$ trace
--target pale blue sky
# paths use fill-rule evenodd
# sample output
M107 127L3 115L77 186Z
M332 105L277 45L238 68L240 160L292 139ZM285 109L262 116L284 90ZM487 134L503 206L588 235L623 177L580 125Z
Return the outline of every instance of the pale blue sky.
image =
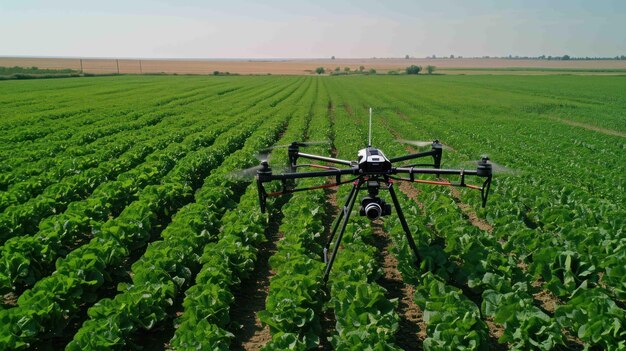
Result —
M308 1L270 0L261 2L244 0L212 1L188 0L172 1L124 0L77 1L73 0L0 0L0 55L174 58L268 58L351 57L399 57L408 54L415 57L454 55L473 56L535 55L612 56L626 54L626 0L499 0L359 1Z

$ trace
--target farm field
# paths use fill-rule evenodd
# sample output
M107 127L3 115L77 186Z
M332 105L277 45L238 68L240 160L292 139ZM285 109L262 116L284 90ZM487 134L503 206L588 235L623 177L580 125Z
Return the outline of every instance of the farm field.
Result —
M0 82L0 350L90 350L143 348L147 350L452 350L626 350L626 78L618 76L453 75L449 76L358 76L336 77L288 76L117 76ZM268 214L261 214L255 182L231 176L239 170L257 165L256 151L296 141L327 141L307 148L306 152L353 160L367 142L367 108L374 108L373 144L392 158L416 149L397 140L440 140L450 148L443 153L443 168L473 167L482 154L515 171L495 175L487 208L481 208L478 192L422 185L402 185L398 194L422 259L417 268L395 213L375 222L353 215L326 288L323 284L322 246L349 188L302 192L270 201ZM287 149L274 147L269 163L277 171L287 162ZM321 185L317 178L298 181L299 186Z
M402 71L411 64L426 67L430 65L436 66L436 72L447 74L490 74L494 75L511 74L563 74L624 75L626 71L626 60L548 60L481 58L457 58L453 59L441 58L372 58L302 59L174 59L86 58L0 57L0 66L9 67L15 66L54 69L69 69L94 74L153 74L157 73L211 75L215 71L246 75L255 74L260 75L267 74L292 75L315 74L316 67L324 67L328 73L339 67L342 72L346 66L355 72L362 65L366 71L372 68L384 74L390 71Z

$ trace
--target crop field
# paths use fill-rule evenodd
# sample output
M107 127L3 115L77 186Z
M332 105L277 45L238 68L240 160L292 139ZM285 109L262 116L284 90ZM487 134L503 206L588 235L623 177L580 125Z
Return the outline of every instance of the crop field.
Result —
M0 82L0 350L170 350L626 350L626 79L622 76L443 75L439 76L284 77L117 76ZM232 174L258 164L257 151L296 141L323 141L304 151L351 160L367 142L367 108L374 110L373 144L392 158L418 149L396 140L441 140L445 145L442 167L473 169L482 154L514 171L495 174L487 207L482 209L478 191L404 183L397 193L422 259L417 267L396 214L372 222L354 212L326 287L323 283L322 247L350 186L298 193L271 199L268 214L260 213L256 183ZM273 148L269 163L276 172L287 163L287 148ZM298 181L299 186L321 185L327 180L312 178ZM266 185L278 191L280 183Z

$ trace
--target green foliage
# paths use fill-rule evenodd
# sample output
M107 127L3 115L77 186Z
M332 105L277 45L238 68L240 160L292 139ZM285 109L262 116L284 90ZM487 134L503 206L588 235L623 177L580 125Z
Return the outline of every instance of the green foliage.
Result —
M78 71L70 69L42 69L34 66L32 67L21 67L17 66L11 67L6 67L0 66L0 76L8 76L18 74L44 75L61 74L79 73Z
M521 282L512 287L512 292L501 294L494 290L486 290L483 294L482 310L485 315L493 318L494 322L504 325L504 332L499 342L511 344L511 349L518 350L552 350L558 345L563 345L563 334L555 320L547 315L540 309L534 305L534 300L528 292L528 287Z
M620 308L600 289L580 289L574 295L571 300L564 305L557 308L555 315L558 322L564 327L576 331L577 337L586 342L593 345L598 345L606 350L626 350L626 319L624 315L624 311Z
M315 70L315 71L318 75L326 73L325 72L325 68L323 67L317 67Z
M406 70L406 74L411 75L417 75L421 72L422 68L421 66L413 65L411 65L404 70Z
M4 242L0 254L0 290L18 295L18 304L0 309L0 349L28 349L53 338L73 338L67 349L136 349L137 332L177 327L172 348L228 350L236 330L230 318L236 287L250 277L267 222L259 212L255 185L225 177L233 170L258 164L252 152L271 145L284 130L283 144L308 136L312 140L332 139L340 158L350 158L368 135L360 118L366 105L381 106L380 128L374 129L374 141L391 157L407 152L391 140L439 137L457 151L445 153L445 167L453 167L489 149L492 159L520 170L518 175L496 174L487 209L482 209L476 192L462 189L457 198L493 229L477 229L447 191L419 184L418 204L400 193L400 200L422 260L418 266L394 214L383 221L405 282L416 286L416 300L425 312L425 349L482 349L494 342L485 332L485 319L502 329L501 343L513 350L550 350L564 348L564 330L590 349L624 350L624 300L626 285L622 169L623 149L619 133L623 132L624 81L613 77L439 76L423 81L402 78L360 77L327 80L310 77L143 77L124 77L38 82L4 82L0 87L5 103L0 139L0 230ZM326 291L321 288L323 235L327 222L324 191L297 194L284 206L283 238L270 262L276 273L262 318L273 332L267 350L320 348L320 313L335 312L336 328L329 341L336 350L396 350L394 335L398 329L397 301L386 299L384 289L375 283L381 275L371 224L353 216ZM554 316L540 308L536 293L557 295ZM286 161L286 153L278 149L271 161L277 171ZM83 315L84 306L91 306L74 336L65 334ZM173 324L173 302L182 299L183 313ZM102 299L104 287L117 285L118 291ZM328 154L328 147L311 152ZM587 130L579 125L588 125L600 130ZM299 185L320 185L312 180Z
M486 324L481 320L479 309L458 290L437 279L432 274L428 273L421 277L420 284L416 287L415 298L416 304L422 309L429 337L424 342L424 350L462 349L467 350L487 350L488 346L486 342L488 333Z

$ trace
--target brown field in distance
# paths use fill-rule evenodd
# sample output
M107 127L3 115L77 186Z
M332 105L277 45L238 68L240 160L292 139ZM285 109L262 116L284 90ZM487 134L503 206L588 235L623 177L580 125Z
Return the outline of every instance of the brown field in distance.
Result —
M118 73L125 74L155 73L182 74L211 74L215 71L235 73L244 75L255 74L269 74L290 75L313 74L316 67L323 67L327 70L333 70L338 66L342 72L346 66L355 71L362 65L367 70L374 68L381 74L391 70L402 70L410 65L435 66L438 72L449 74L532 74L561 73L557 70L582 70L581 74L589 74L583 70L613 69L626 70L626 60L544 60L459 58L451 59L382 58L356 59L314 59L252 60L235 59L231 60L169 59L90 59L82 59L82 68L84 72L97 74ZM81 71L81 59L73 58L0 57L0 66L11 67L15 66L60 69L68 68ZM538 69L534 71L515 71L521 68ZM610 74L613 72L595 72L601 74ZM507 71L507 67L513 70ZM551 73L551 69L557 69ZM621 74L625 72L615 72Z

